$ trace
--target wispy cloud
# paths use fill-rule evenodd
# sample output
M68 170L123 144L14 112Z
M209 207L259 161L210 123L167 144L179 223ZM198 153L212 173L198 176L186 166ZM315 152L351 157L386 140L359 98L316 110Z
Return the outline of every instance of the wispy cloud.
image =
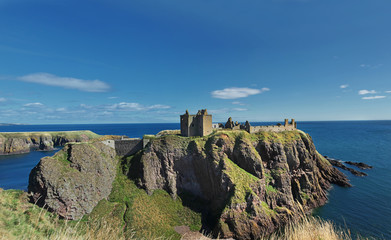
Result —
M171 106L160 104L147 104L122 102L114 104L98 104L96 105L83 103L72 106L51 106L50 103L30 102L13 109L4 109L0 108L0 116L5 118L16 119L28 119L27 122L46 122L50 123L61 122L73 123L88 122L157 122L162 121L162 118L168 118L170 122L177 120L177 114L174 114ZM14 119L9 122L16 122Z
M108 110L130 111L141 111L152 110L167 109L171 108L171 107L167 105L157 104L149 106L146 106L139 103L127 102L123 102L115 104L111 105L109 105L105 108Z
M384 91L387 93L391 93L391 91Z
M27 107L41 107L45 105L39 102L34 102L36 103L28 103L22 106Z
M231 104L238 105L244 106L245 104L241 102L237 101L233 101L235 102L231 102L233 103Z
M349 85L347 84L343 84L345 85L340 85L341 90L342 89L345 89L349 87Z
M112 97L108 97L108 99L118 99L120 97L113 96Z
M383 64L360 64L361 69L362 68L369 69L375 69L379 68L383 66Z
M222 99L231 99L244 98L253 95L259 94L271 90L268 88L257 89L249 88L241 88L233 87L231 88L226 88L222 90L216 90L211 93L212 95L212 97Z
M374 90L361 90L357 93L360 95L373 94L374 94L378 93Z
M6 102L8 100L6 98L2 97L0 99L0 103Z
M98 80L86 80L69 77L60 77L52 74L46 73L36 73L27 75L16 78L21 81L34 83L46 85L51 86L61 87L71 89L76 89L81 91L90 92L106 92L110 90L110 86L106 83L102 81Z
M367 100L378 99L386 98L386 96L377 96L379 95L376 96L362 97L363 100Z
M236 111L246 111L249 109L243 108L234 108L231 110Z

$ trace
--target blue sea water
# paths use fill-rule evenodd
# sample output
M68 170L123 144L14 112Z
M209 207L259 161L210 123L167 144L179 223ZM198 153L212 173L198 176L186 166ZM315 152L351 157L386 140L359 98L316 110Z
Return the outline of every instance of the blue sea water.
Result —
M329 193L329 203L315 211L316 215L330 220L343 227L348 227L353 233L357 233L364 237L374 237L382 239L391 239L391 121L333 121L331 122L298 122L298 128L310 134L318 150L321 154L346 161L364 162L375 167L370 170L363 170L369 175L365 177L356 177L348 172L341 170L350 178L353 188L345 188L334 186ZM145 134L154 134L165 129L179 129L179 123L170 124L107 124L85 125L34 125L12 126L0 126L0 132L47 131L90 130L99 134L125 135L131 137L141 137ZM30 171L39 161L42 157L55 154L54 152L33 152L28 154L8 156L0 156L0 187L6 189L21 189L26 190L28 182L28 176ZM263 125L268 123L256 123L255 125Z

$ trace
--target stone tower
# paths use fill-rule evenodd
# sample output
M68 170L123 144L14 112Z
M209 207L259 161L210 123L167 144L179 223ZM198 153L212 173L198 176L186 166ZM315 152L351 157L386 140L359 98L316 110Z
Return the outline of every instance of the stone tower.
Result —
M208 135L213 132L212 131L212 115L207 114L207 109L203 109L198 111L199 112L195 115L190 115L187 110L185 114L180 116L181 128L181 135L184 136L188 137L193 136L204 136Z

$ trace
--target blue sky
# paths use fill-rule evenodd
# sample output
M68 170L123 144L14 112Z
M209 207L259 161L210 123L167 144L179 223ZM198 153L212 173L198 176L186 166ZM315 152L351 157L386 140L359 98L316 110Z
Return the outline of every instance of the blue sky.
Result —
M192 113L206 107L216 121L224 121L230 116L239 121L279 121L285 118L295 118L299 121L318 120L370 120L391 119L391 33L389 25L391 21L391 1L387 0L263 0L235 1L227 0L203 1L164 0L156 1L107 1L0 0L0 122L35 124L62 123L122 123L145 122L179 122L179 115L187 109Z

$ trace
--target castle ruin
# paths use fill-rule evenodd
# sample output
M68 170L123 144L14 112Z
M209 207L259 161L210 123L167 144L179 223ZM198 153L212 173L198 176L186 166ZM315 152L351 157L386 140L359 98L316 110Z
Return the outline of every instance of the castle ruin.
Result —
M190 115L187 109L185 114L180 116L181 134L183 136L189 137L192 136L205 136L210 134L213 130L212 119L212 115L207 114L207 109L203 109L198 111L199 112L195 115Z
M185 114L180 116L181 134L183 136L189 137L192 136L205 136L210 134L214 130L224 129L237 130L244 130L250 133L255 133L264 131L269 132L278 132L296 130L297 126L295 119L291 119L291 122L287 119L284 120L284 124L271 125L267 126L251 126L247 120L245 124L241 124L237 122L233 122L232 118L230 116L225 124L212 124L212 115L208 114L206 108L198 111L197 115L190 115L187 109Z

